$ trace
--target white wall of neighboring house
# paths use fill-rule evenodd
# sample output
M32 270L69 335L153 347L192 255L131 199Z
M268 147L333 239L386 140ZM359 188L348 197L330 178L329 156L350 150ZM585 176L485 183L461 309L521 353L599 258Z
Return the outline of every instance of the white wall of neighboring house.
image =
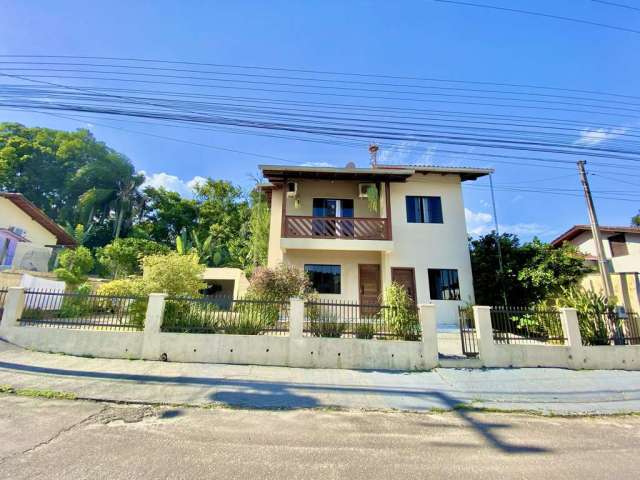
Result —
M611 261L611 265L614 273L636 272L640 272L640 234L629 233L625 233L625 237L628 253L628 255L613 257L608 238L615 234L606 233L602 234L605 257ZM595 242L592 236L591 232L583 232L572 240L571 243L577 246L580 251L584 253L595 257L596 253Z

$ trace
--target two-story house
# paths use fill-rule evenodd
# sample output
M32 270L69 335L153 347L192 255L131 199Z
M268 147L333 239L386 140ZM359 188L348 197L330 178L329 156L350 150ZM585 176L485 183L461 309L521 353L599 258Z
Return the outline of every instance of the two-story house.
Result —
M604 255L607 260L612 284L617 302L628 310L640 312L640 227L624 226L600 226L600 231L603 242ZM586 257L585 261L597 271L597 253L590 225L575 225L550 242L557 247L567 242L576 246ZM582 283L584 287L598 291L603 291L600 277L596 272L585 277Z
M262 174L271 183L265 188L270 199L271 217L268 264L274 266L282 262L295 265L307 272L314 287L323 298L344 300L365 304L378 304L381 293L393 281L401 283L418 303L432 302L438 305L438 321L441 326L457 324L457 307L464 302L473 302L474 295L461 183L489 174L492 170L486 169L425 166L379 166L375 168L338 168L261 165Z

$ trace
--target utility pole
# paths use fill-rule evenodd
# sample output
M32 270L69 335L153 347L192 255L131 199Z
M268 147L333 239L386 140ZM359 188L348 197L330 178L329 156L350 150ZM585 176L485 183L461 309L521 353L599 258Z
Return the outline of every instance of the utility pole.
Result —
M604 290L605 295L608 299L613 297L613 289L609 273L608 263L604 254L604 249L601 235L595 210L589 184L585 170L585 161L579 160L577 164L581 182L583 187L588 210L593 239L594 239L599 270Z
M504 271L502 254L501 247L499 225L497 215L497 211L496 207L494 191L492 179L492 175L490 172L489 177L490 189L493 213L496 236L497 251L499 267L500 283L504 305L507 306L507 300L506 293L504 285Z

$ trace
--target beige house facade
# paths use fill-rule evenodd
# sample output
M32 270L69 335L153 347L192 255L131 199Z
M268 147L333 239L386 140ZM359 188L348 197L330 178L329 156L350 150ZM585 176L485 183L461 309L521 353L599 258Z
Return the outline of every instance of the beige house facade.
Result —
M437 305L439 326L453 326L458 322L457 308L464 303L473 303L474 295L461 184L491 173L489 169L400 166L396 167L357 168L297 167L262 165L263 176L271 182L265 187L271 202L271 217L268 262L270 267L285 262L305 270L322 298L365 304L376 304L384 290L393 281L403 284L416 303L433 303Z
M63 228L58 225L41 210L20 193L0 192L0 269L11 269L44 272L48 270L51 256L54 249L64 247L75 246L76 242Z
M611 281L618 304L629 311L640 312L640 227L622 226L600 226L600 231L603 241L604 255L607 260ZM597 271L597 260L595 242L589 225L575 225L551 242L555 246L559 246L566 242L573 244L586 256L586 261ZM604 291L600 276L597 272L585 276L582 282L583 287L599 292Z

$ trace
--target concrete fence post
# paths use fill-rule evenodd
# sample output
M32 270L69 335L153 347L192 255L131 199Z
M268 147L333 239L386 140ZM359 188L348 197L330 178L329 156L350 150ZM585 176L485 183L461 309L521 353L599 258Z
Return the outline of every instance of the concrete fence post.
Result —
M474 306L473 311L479 350L479 357L485 366L497 366L496 350L496 346L493 339L493 332L491 318L491 307L487 306Z
M164 314L165 304L167 294L161 293L151 293L148 298L148 302L145 319L143 335L142 358L147 359L158 360L161 352L158 351L158 341Z
M303 337L303 333L304 311L304 300L300 298L294 298L296 297L290 299L289 320L289 332L290 338L298 339Z
M22 287L9 287L5 298L3 314L1 320L0 327L5 328L14 327L18 325L18 321L21 317L25 304L25 289Z
M560 308L560 318L564 336L566 339L566 344L570 350L570 356L573 364L577 367L581 367L581 361L583 348L577 312L576 308Z
M427 368L431 368L438 365L438 350L437 327L436 306L433 304L418 304L419 319L422 333L422 351L424 366Z

